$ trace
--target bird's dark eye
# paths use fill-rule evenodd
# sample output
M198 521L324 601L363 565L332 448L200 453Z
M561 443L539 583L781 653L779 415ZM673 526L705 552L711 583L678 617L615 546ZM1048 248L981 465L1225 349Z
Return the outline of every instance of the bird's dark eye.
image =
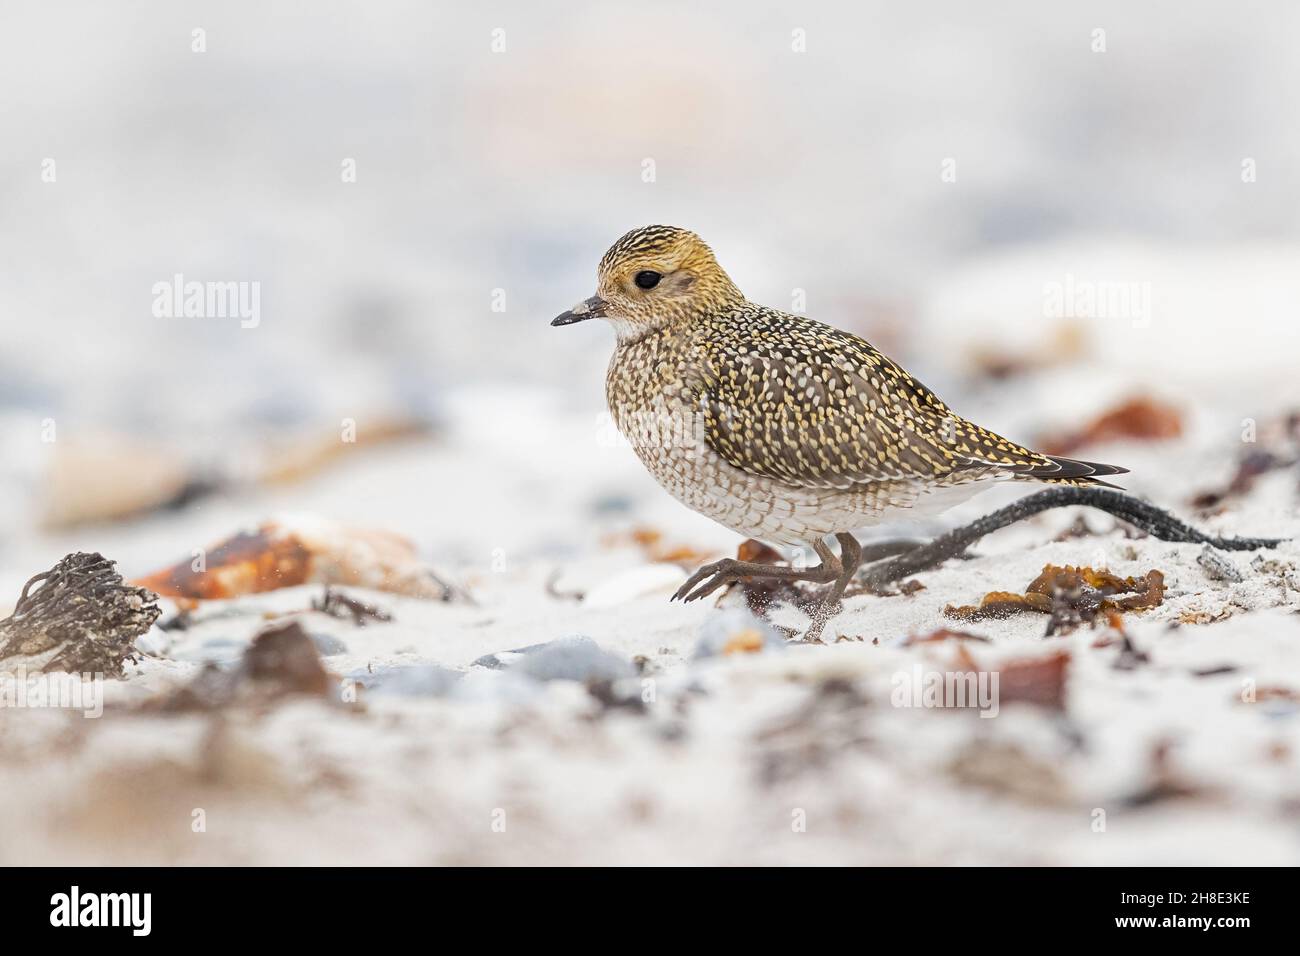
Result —
M634 282L639 288L647 290L655 287L660 281L662 277L660 273L648 270L644 270L637 273L634 278Z

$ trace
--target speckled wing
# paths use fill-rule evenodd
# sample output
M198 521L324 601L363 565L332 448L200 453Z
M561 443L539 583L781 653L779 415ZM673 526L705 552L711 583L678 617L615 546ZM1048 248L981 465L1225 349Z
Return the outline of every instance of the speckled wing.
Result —
M1076 483L1099 484L1089 475L1119 473L1120 469L1040 455L955 416L935 394L861 338L804 318L765 310L759 320L728 324L731 335L713 335L707 343L704 381L700 383L699 401L707 443L734 467L797 487L849 489L867 483L903 480L946 483L999 475Z

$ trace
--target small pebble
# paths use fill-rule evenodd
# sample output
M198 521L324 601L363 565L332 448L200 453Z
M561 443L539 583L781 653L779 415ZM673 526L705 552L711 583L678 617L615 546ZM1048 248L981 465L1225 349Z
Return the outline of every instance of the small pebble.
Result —
M434 665L413 665L409 666L385 666L371 670L363 669L347 674L348 678L375 694L411 697L443 697L452 692L463 676L462 672Z
M783 649L786 643L784 638L775 628L753 615L746 607L732 607L710 616L702 627L700 638L695 647L693 657L699 659L725 655L775 651Z
M1197 558L1197 562L1209 578L1224 582L1237 583L1244 580L1244 575L1232 560L1223 552L1206 544Z
M614 680L634 676L637 671L631 662L617 655L605 651L591 638L581 635L573 635L550 642L484 656L473 662L477 666L495 669L505 668L540 681L563 680L587 681L594 680Z

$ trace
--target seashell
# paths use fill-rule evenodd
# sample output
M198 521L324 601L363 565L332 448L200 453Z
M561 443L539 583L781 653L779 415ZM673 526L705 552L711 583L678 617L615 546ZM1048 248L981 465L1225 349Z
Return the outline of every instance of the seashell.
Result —
M323 519L307 517L271 519L254 529L237 533L195 557L136 579L134 583L165 596L183 599L223 599L312 583L355 586L428 599L451 600L455 591L438 578L430 567L418 559L414 543L400 535L382 530L353 528Z

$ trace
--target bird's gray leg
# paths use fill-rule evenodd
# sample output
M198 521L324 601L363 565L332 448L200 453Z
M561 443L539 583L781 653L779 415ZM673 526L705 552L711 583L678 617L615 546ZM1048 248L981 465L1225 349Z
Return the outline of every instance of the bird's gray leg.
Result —
M785 567L754 562L745 562L733 559L723 559L704 566L691 575L670 600L692 601L705 597L724 585L746 577L757 577L788 580L805 580L817 583L826 583L836 580L842 573L841 562L822 540L814 543L814 549L822 560L821 564L812 568Z
M855 574L863 559L863 547L851 533L840 533L836 535L841 547L841 570L832 587L812 613L812 623L803 637L804 642L818 642L826 622L838 609L842 595Z
M848 585L852 580L864 557L864 549L852 533L841 533L836 535L841 547L841 557L842 571L824 602L828 606L833 606L838 603Z

